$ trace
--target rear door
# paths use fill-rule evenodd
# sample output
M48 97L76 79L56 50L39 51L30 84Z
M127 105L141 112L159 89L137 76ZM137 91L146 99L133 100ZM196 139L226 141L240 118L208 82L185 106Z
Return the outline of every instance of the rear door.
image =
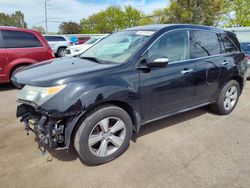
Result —
M217 32L206 30L190 30L190 57L196 64L196 70L194 77L194 81L196 86L194 96L192 102L193 106L199 105L210 102L212 100L217 96L218 92L220 79L221 77L222 71L221 67L227 64L227 58L224 57L222 53L222 45L220 41L220 37Z
M48 53L47 48L44 48L42 44L38 38L33 34L29 32L20 31L12 30L2 30L2 34L6 49L8 56L9 62L12 62L18 59L23 59L27 58L28 60L29 58L29 62L26 62L27 63L37 62L42 61L48 59Z
M5 74L5 69L8 63L8 59L6 49L4 47L3 40L1 32L1 29L0 32L0 83L3 78L4 80Z

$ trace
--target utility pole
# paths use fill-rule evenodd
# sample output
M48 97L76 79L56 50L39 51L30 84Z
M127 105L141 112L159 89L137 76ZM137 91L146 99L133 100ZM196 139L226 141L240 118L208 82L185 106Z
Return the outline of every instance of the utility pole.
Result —
M48 32L48 26L47 13L47 0L45 0L45 8L44 6L45 14L45 30L47 34Z

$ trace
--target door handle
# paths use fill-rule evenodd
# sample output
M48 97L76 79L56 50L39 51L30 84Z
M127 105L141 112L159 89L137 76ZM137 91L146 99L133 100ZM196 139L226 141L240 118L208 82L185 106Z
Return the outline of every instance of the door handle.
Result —
M185 69L180 72L183 74L185 74L193 72L193 69Z
M225 65L229 64L228 63L226 60L221 64Z

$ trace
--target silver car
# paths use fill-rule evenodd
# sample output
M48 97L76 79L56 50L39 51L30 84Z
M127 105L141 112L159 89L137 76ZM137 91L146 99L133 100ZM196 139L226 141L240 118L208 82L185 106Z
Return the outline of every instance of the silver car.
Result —
M56 57L61 57L65 56L65 49L70 46L71 46L71 42L69 38L65 35L44 35L45 39L49 42L48 43L53 51Z

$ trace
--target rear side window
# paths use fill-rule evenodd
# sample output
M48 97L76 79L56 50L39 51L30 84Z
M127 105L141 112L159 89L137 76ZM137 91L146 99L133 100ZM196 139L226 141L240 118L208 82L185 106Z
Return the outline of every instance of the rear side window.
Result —
M197 58L215 55L221 54L222 52L222 48L221 43L220 43L218 34L216 32L204 31L192 30L194 31L190 31L190 36L191 40L190 45L190 57L193 58Z
M234 44L229 38L229 37L224 34L222 34L221 37L224 48L223 53L229 53L238 52L238 50Z
M63 37L57 36L45 36L45 39L50 42L64 41L65 41L67 40Z
M27 32L18 31L6 30L2 30L2 35L4 42L5 49L6 48L23 48L38 47L42 47L42 45L41 43L35 35L31 33Z

